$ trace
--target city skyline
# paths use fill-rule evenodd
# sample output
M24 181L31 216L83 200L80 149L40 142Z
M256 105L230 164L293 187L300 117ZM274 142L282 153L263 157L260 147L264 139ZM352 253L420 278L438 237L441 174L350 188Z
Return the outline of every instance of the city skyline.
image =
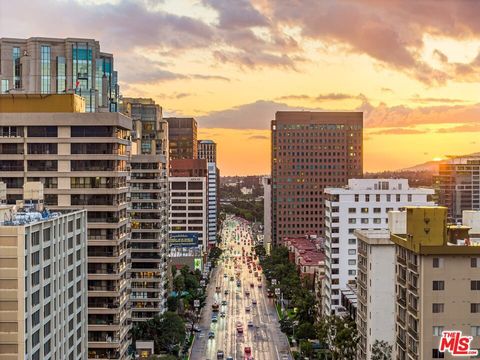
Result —
M102 43L104 51L115 54L121 92L124 96L151 97L165 109L166 116L196 117L199 125L199 138L210 138L218 143L219 151L218 161L224 175L265 174L269 172L269 124L278 110L323 110L364 111L365 171L396 170L447 155L460 155L476 152L479 127L475 122L479 112L475 94L480 92L477 75L480 34L474 15L480 9L469 1L444 1L432 10L428 2L327 1L323 2L308 1L287 6L289 2L268 0L236 1L228 6L221 0L167 0L160 2L121 0L49 1L43 2L0 2L0 12L16 13L15 17L5 17L0 24L2 37L27 38L33 36L94 38ZM53 22L44 21L46 16L57 19Z

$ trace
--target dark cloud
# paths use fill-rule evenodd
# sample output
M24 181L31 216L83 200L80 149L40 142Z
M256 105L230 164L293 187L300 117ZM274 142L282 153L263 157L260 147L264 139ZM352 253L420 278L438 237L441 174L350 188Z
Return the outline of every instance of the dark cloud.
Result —
M280 67L284 68L295 69L294 61L286 54L281 55L265 53L259 52L261 53L242 51L239 52L235 51L222 51L218 50L213 52L214 58L221 63L234 63L242 67L247 68L275 67Z
M339 101L344 100L359 99L363 101L367 99L363 94L355 95L343 93L329 93L327 94L321 94L316 96L304 95L306 94L298 95L288 95L282 96L277 98L277 100L304 100L320 102L323 101Z
M418 103L463 103L467 101L461 99L447 98L441 98L425 97L421 97L417 95L409 99L410 101Z
M368 133L371 135L406 135L423 134L429 132L425 130L412 129L408 128L391 128Z
M404 106L394 106L390 107L383 103L374 106L365 100L361 105L352 110L364 112L364 128L401 128L406 129L417 125L444 124L476 124L480 118L480 104L426 106L415 108ZM260 100L256 102L237 106L230 109L212 112L206 115L196 118L202 128L258 129L270 129L270 122L274 117L276 111L322 111L322 108L298 107L293 107L281 102ZM421 130L415 129L416 133Z
M269 26L269 21L265 16L252 6L251 2L247 0L224 1L226 0L203 0L203 3L217 11L219 16L219 27L225 29L230 29L245 28L259 26Z
M446 128L439 129L438 128L437 133L459 133L468 132L466 133L475 132L480 132L480 124L463 124L457 126Z
M260 135L254 135L247 138L250 140L269 140L270 138L268 136Z
M216 75L195 74L194 74L191 74L190 77L195 79L208 80L218 80L225 81L229 82L230 80L228 77Z

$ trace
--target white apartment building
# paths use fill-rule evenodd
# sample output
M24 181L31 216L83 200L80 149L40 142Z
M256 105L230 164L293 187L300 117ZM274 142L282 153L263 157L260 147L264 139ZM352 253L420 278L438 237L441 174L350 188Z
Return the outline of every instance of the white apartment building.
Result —
M357 241L354 234L354 230L380 230L388 228L388 212L407 206L433 206L430 196L434 193L434 189L418 188L410 188L407 179L349 179L347 186L342 188L325 188L326 197L325 206L325 250L326 258L325 277L323 293L323 314L337 313L340 309L340 289L346 289L347 285L355 283L357 275Z
M217 227L218 195L217 182L218 170L215 162L207 162L208 174L208 242L209 246L215 246L217 239Z
M395 340L395 304L396 300L395 293L395 244L390 241L390 230L355 230L354 234L357 238L358 244L357 302L356 323L360 337L357 349L357 360L370 360L372 353L372 347L376 340L385 341L394 348Z
M169 237L170 256L172 263L179 265L187 265L192 269L195 267L202 266L203 258L208 245L207 226L207 177L169 177L170 200Z
M53 213L24 208L16 212L14 206L1 205L8 208L8 220L0 222L0 360L29 360L60 359L87 360L87 210L82 210L65 213Z

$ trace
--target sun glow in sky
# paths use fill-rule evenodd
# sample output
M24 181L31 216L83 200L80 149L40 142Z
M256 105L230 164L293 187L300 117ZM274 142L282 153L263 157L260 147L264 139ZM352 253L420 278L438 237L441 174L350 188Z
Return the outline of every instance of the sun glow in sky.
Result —
M165 115L195 116L199 123L199 138L210 138L218 143L219 166L223 175L270 173L270 122L278 110L352 110L364 112L364 170L369 171L400 169L430 160L479 151L480 111L478 100L480 93L480 31L478 25L480 6L472 1L401 1L305 0L294 2L290 0L83 0L0 1L0 35L6 37L31 37L35 36L93 38L100 42L102 51L113 53L123 95L150 97L163 107ZM47 17L57 21L43 21Z

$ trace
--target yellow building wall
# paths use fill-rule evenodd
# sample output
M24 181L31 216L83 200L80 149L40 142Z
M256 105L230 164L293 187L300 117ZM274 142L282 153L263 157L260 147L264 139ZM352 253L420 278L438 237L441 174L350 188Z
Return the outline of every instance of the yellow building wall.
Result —
M81 97L75 94L4 94L0 96L0 113L29 113L33 112L37 113L52 112L63 112L67 113L80 112L85 112L85 100Z

